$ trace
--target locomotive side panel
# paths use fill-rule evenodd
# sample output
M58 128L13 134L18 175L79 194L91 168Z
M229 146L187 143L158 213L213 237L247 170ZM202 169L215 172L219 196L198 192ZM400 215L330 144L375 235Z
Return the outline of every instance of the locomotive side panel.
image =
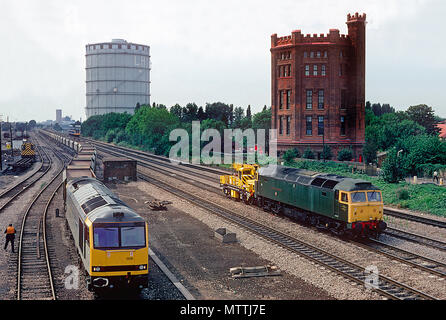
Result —
M84 266L85 270L89 270L89 253L88 256L88 260L86 259L86 255L84 255L81 249L79 239L83 240L83 232L80 238L80 231L79 227L82 220L76 207L73 201L71 194L68 193L66 203L66 219L68 223L76 248ZM83 241L80 242L83 244ZM89 248L86 250L89 251Z

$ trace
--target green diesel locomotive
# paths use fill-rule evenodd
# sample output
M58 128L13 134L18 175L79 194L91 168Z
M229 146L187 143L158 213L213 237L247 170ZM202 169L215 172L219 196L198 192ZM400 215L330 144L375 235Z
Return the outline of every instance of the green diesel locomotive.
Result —
M383 204L381 190L367 181L343 177L338 175L321 173L275 165L270 165L257 170L258 166L246 165L233 165L237 172L232 176L222 176L220 180L224 193L234 198L243 200L248 203L256 204L267 211L285 215L322 229L326 229L338 235L348 234L352 236L377 236L386 229L386 224L383 220ZM244 172L250 172L251 180L244 179Z

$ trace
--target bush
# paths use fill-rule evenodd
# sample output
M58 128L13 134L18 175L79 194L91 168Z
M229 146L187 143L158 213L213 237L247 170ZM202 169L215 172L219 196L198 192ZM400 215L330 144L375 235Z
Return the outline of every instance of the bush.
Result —
M129 141L129 138L125 131L122 130L120 131L116 134L115 140L114 138L114 142L118 144L118 143L125 142Z
M315 157L312 151L310 151L312 150L308 148L304 151L303 158L308 159L314 159Z
M353 157L353 153L351 149L347 148L343 148L345 149L341 149L338 153L337 158L339 161L351 161Z
M106 135L105 138L106 142L110 143L113 142L116 136L116 131L114 130L109 130Z
M405 188L401 188L396 190L396 195L399 200L408 200L409 198L409 191Z
M324 145L324 147L321 155L322 159L329 160L331 160L333 156L331 148L327 145Z
M101 130L95 130L92 135L93 139L98 140L100 140L104 135L103 131Z
M294 159L300 156L299 151L296 149L289 149L284 153L283 157L282 157L285 163L285 165L289 165L293 163L294 163Z

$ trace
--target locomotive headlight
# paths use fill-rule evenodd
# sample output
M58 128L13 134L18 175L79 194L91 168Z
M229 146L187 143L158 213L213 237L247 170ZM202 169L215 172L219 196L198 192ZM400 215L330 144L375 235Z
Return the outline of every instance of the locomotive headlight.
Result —
M147 267L147 265L140 265L139 268L139 270L145 270Z
M101 268L99 267L93 267L93 271L96 272L100 272L101 270Z

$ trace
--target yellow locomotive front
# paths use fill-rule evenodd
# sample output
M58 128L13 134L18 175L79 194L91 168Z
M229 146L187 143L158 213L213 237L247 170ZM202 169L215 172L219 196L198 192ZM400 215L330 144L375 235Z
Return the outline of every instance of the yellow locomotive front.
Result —
M109 288L132 287L141 289L147 287L148 265L148 231L146 222L137 221L115 222L110 221L93 223L90 236L92 245L90 247L90 264L89 271L90 275L89 288Z
M36 154L35 148L34 144L24 139L21 148L21 158L30 158L34 159Z
M339 191L339 212L341 217L344 217L350 230L356 235L360 235L365 236L373 234L377 235L384 231L387 227L386 223L383 220L384 205L383 204L382 193L378 188L374 187L370 184L358 183L358 185L365 185L370 188L358 188L349 190L347 189Z

